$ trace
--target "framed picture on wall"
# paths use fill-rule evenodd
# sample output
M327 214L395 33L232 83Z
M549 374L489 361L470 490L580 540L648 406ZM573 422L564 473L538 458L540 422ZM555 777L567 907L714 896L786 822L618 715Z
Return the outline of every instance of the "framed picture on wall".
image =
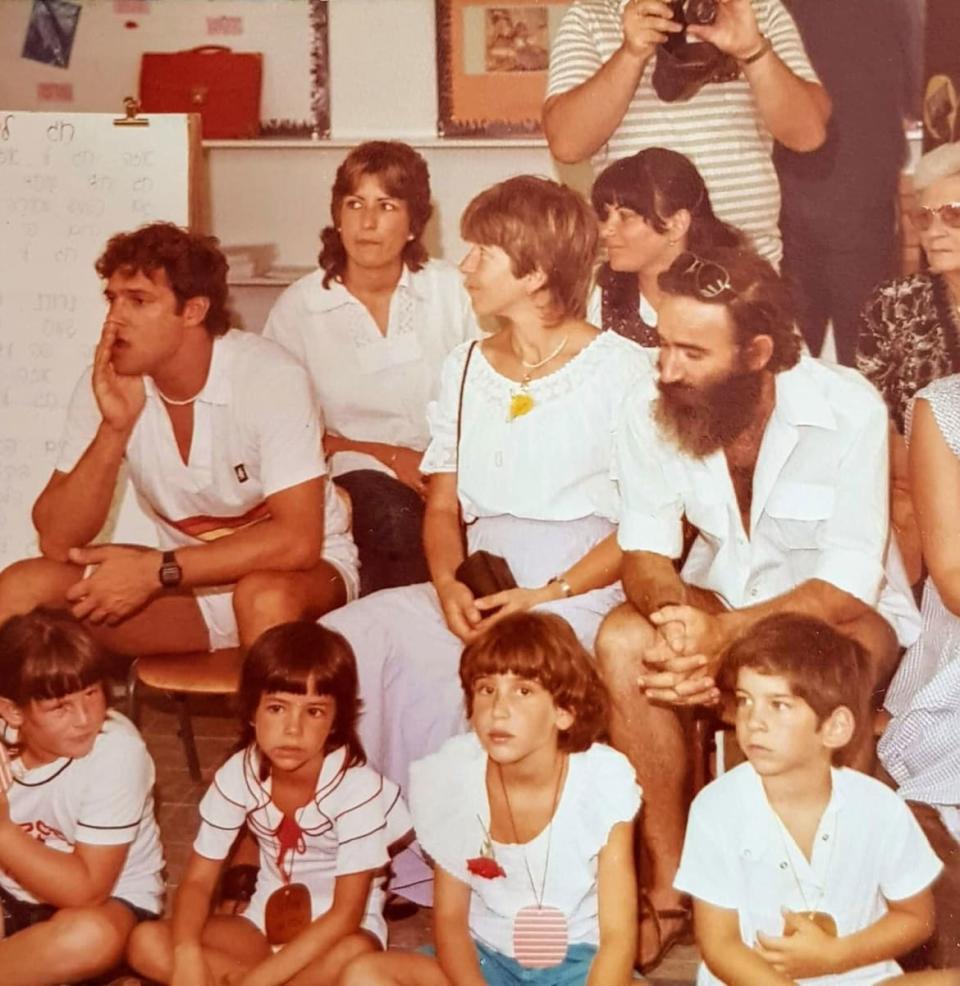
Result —
M551 41L571 0L516 0L498 3L491 0L436 0L439 130L441 137L501 137L541 135L540 115L545 93Z
M311 63L311 107L313 119L313 130L312 135L318 138L328 138L330 134L329 39L328 0L310 0L310 14L312 34Z

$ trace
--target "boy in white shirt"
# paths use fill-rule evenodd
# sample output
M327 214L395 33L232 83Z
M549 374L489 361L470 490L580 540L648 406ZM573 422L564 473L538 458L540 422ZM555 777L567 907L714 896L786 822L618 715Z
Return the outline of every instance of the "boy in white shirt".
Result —
M153 806L154 765L138 732L126 718L108 709L103 684L107 671L104 653L70 614L38 609L0 624L0 743L9 760L11 786L0 797L0 979L4 986L40 986L85 981L110 970L120 962L129 934L138 922L158 917L163 908L163 857Z
M786 612L764 620L729 649L723 667L736 687L736 736L748 760L706 787L692 804L676 889L693 896L696 934L704 960L698 975L698 986L788 986L795 983L870 984L881 982L901 971L893 960L928 939L935 923L931 884L942 867L906 805L890 788L863 774L834 764L834 759L868 723L870 679L867 658L860 645L816 619Z

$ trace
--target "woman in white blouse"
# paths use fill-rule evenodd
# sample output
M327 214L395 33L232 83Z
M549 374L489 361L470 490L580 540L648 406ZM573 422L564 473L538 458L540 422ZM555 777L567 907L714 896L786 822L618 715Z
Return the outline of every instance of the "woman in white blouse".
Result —
M419 462L428 442L425 407L433 394L443 360L456 345L477 334L473 313L454 266L428 257L420 238L432 212L427 164L415 150L400 142L373 141L354 148L338 168L331 199L332 225L323 229L319 269L287 288L271 310L263 333L292 352L310 370L318 407L326 429L325 446L336 482L349 493L353 503L353 530L361 562L361 595L383 588L420 582L428 577L421 541L424 485Z
M620 560L615 534L619 510L618 490L610 474L614 426L624 397L653 371L649 353L615 333L601 333L583 319L597 240L596 221L586 203L574 192L546 179L519 176L494 186L472 200L461 221L462 236L472 245L460 266L477 315L498 318L503 329L479 345L462 344L445 360L439 397L429 408L431 440L420 468L430 475L424 535L432 582L381 592L328 614L322 621L346 636L356 653L365 708L359 728L369 757L385 774L406 787L409 763L431 752L466 726L457 670L462 646L506 614L535 607L553 610L566 618L590 650L601 618L623 598L618 579ZM506 558L519 587L479 599L455 574L465 555L460 516L466 521L469 552L484 549Z

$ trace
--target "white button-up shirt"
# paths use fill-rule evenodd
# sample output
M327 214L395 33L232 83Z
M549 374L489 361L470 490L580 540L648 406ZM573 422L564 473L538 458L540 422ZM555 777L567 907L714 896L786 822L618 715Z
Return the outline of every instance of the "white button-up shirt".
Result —
M342 284L333 280L328 288L323 287L324 270L315 271L290 286L275 303L263 332L293 354L309 370L320 415L327 432L358 441L379 442L424 451L430 440L426 414L427 402L435 395L444 359L457 345L478 335L472 307L455 266L432 259L420 271L412 272L405 266L391 300L386 334L381 332L367 308ZM358 469L390 470L375 457L354 451L337 452L330 461L333 476Z
M832 792L814 837L811 858L807 859L770 805L759 774L746 762L710 784L693 800L682 856L674 887L716 907L738 911L741 939L752 948L758 932L779 937L783 930L782 907L795 911L823 911L835 918L839 936L847 936L872 925L887 912L887 902L910 898L928 887L943 868L906 804L887 785L851 769L832 769ZM847 972L800 980L806 984L874 984L900 972L897 963L887 960ZM723 986L704 964L697 977L698 986Z
M775 376L775 405L764 432L754 474L749 537L745 529L723 450L699 459L682 453L659 433L650 413L653 391L637 392L618 434L616 470L624 503L618 538L624 551L649 551L678 559L682 549L682 520L684 515L699 532L681 573L685 582L715 592L728 607L741 608L775 598L812 579L824 580L879 610L895 628L902 643L910 643L918 633L919 616L908 591L888 580L884 566L889 531L888 428L886 407L873 387L852 370L803 356L796 366Z

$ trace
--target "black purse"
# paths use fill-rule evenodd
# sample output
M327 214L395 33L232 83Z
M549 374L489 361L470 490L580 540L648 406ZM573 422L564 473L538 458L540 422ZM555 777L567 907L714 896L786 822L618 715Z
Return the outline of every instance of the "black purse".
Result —
M482 550L471 553L467 552L465 529L461 513L461 534L465 558L456 569L454 574L456 579L468 587L476 598L491 595L497 592L518 587L515 579L506 560L501 556ZM466 378L474 350L478 343L474 340L469 347L460 384L457 415L456 450L456 459L458 470L462 427L462 413Z

